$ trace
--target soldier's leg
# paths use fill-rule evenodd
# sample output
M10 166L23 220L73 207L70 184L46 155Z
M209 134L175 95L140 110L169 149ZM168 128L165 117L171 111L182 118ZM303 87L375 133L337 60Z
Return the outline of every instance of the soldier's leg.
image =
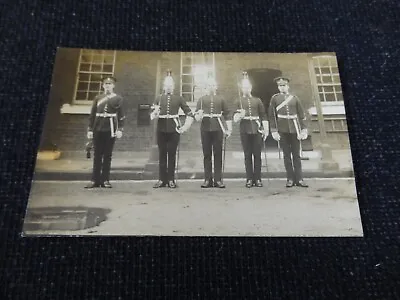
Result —
M201 136L203 155L204 176L205 181L206 180L212 181L212 140L211 132L207 131L201 131Z
M176 179L175 178L176 156L178 144L179 144L180 137L180 133L169 133L169 140L167 145L168 159L168 172L167 176L169 181L173 181Z
M252 181L253 168L252 165L252 146L250 136L248 134L241 132L240 136L241 138L241 142L244 153L244 157L246 173L246 180L248 181Z
M254 167L253 180L256 181L261 180L261 165L262 163L261 158L262 144L263 142L261 134L255 134L253 138L253 149L254 163Z
M166 184L167 181L167 141L166 137L167 133L157 131L157 141L159 153L159 180Z
M302 180L302 168L300 154L300 142L297 138L297 135L293 135L291 138L291 147L293 160L294 174L294 182L296 183Z
M102 183L106 182L107 183L107 187L111 187L108 183L110 174L112 157L112 154L115 142L115 137L108 136L104 136L104 151L103 155L102 174Z
M101 179L101 175L102 163L104 151L104 141L103 137L102 132L94 132L93 140L94 152L92 179L93 182L97 185L101 184L102 183Z
M214 173L215 181L221 181L222 177L222 156L223 148L222 150L223 142L223 135L222 131L214 131L213 134L213 144L214 164Z
M291 154L292 154L291 145L291 134L287 133L281 133L281 138L280 142L282 147L284 158L284 163L288 181L289 180L294 181L294 173Z

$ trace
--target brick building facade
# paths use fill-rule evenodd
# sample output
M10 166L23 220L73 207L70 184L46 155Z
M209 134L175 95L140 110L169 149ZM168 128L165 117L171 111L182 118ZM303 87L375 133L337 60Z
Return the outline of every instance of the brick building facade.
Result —
M166 70L171 68L176 84L176 92L184 91L180 78L183 73L181 52L143 52L84 50L69 48L59 48L55 62L47 116L45 122L42 138L41 149L52 143L56 144L61 151L82 151L86 142L86 132L90 107L90 101L100 89L99 79L102 72L112 74L117 78L116 93L121 94L124 99L126 115L126 123L124 137L116 143L115 151L148 151L154 143L154 126L149 120L146 104L151 104L156 94L160 92L161 84ZM282 74L291 77L290 89L302 100L304 108L309 112L308 121L310 128L310 138L304 142L304 150L318 149L319 139L319 130L314 103L315 96L321 98L329 142L333 148L349 148L349 143L343 101L335 57L330 54L285 54L213 53L214 71L219 87L218 93L222 95L232 104L239 92L237 84L243 71L247 71L253 83L253 95L260 97L267 108L271 96L278 91L273 78ZM199 124L194 123L191 129L181 137L181 150L201 150ZM227 145L227 150L241 151L238 126L234 123L234 132ZM277 149L277 143L269 137L267 143L269 149ZM188 98L189 105L196 105Z

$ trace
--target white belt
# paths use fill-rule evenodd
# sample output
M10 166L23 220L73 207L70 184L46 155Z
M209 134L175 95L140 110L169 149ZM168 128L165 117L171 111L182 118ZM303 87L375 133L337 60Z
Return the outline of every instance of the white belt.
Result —
M243 117L243 119L248 120L259 120L259 116L247 116Z
M278 118L289 119L297 119L297 114L295 115L284 115L278 114Z
M164 119L169 119L178 118L179 116L178 114L174 115L170 115L169 114L165 115L159 115L159 118Z
M293 121L297 135L301 134L300 133L300 127L298 123L297 123L298 121L297 114L295 115L282 115L278 114L278 118L288 119L293 120Z
M203 114L203 117L216 118L223 116L222 115L222 113L218 114L214 114L212 113L210 114Z
M103 117L115 117L118 115L115 113L112 114L108 113L96 113L96 116Z

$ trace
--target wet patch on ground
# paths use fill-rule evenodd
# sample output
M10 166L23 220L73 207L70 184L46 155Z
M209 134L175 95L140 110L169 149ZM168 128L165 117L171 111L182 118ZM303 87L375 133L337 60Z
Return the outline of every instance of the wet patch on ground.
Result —
M26 235L34 235L36 231L51 230L67 230L74 231L92 228L107 220L107 215L112 211L109 209L90 207L86 207L81 206L77 207L50 207L30 208L25 218L23 230Z

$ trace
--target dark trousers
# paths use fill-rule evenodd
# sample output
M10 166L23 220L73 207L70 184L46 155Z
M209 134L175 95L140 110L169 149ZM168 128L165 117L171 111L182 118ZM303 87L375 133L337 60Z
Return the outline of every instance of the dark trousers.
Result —
M176 132L163 132L157 131L157 141L159 152L159 179L163 182L174 181L175 169L176 165L176 153L180 138L180 134Z
M253 134L249 134L241 132L241 143L244 151L246 174L247 180L253 180L251 181L261 180L261 161L262 137L260 133Z
M205 180L213 180L212 171L212 154L214 157L214 181L221 181L222 173L222 153L223 135L222 131L201 131L201 138L204 160L204 172Z
M292 180L295 182L302 180L302 169L300 155L300 142L297 138L297 133L280 133L281 138L280 143L283 151L284 159L284 163L288 180Z
M115 137L111 137L111 135L109 131L106 132L98 131L94 133L93 140L94 154L92 180L96 183L100 184L104 182L109 180L111 165L112 153L115 142Z

